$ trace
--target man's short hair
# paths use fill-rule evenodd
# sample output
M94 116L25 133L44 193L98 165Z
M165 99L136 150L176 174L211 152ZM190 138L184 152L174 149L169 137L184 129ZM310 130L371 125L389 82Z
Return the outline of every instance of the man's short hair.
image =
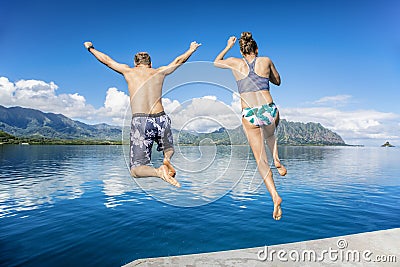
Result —
M139 64L145 65L149 65L151 64L151 60L150 55L146 52L138 52L134 57L134 64L137 65L141 65Z

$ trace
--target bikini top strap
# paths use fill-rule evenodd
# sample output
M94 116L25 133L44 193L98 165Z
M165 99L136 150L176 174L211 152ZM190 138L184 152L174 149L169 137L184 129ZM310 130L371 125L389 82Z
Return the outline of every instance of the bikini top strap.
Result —
M257 60L257 58L256 56L250 65L249 63L249 68L250 68L252 72L254 72L256 60Z
M249 64L247 60L245 60L247 59L243 57L243 59L245 62L248 67L249 65Z
M245 61L249 68L249 73L254 72L255 63L257 58L256 56L255 59L251 62L253 63L249 63L246 59L246 58L243 57L244 61Z

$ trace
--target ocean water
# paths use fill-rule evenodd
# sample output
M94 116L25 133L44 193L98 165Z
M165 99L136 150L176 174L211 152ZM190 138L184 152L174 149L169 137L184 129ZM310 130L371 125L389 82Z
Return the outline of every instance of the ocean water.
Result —
M175 188L156 178L131 179L128 172L126 147L120 146L23 146L1 145L0 150L0 266L119 266L139 258L219 251L300 241L400 227L400 148L338 147L279 147L280 156L288 171L287 176L282 178L273 170L276 186L282 198L283 217L281 221L273 221L272 216L272 202L257 172L253 156L247 146L229 147L179 147L173 160L178 172L177 177L183 188ZM153 163L157 166L162 161L160 154L155 154Z

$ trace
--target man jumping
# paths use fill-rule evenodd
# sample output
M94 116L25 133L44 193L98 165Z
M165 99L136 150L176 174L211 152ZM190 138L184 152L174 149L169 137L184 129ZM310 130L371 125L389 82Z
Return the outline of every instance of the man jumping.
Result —
M128 85L132 115L130 138L130 172L132 176L136 178L147 177L159 177L165 181L175 186L180 187L179 182L174 178L176 173L170 161L174 152L170 118L165 114L161 99L163 82L166 76L172 73L180 66L187 61L190 56L194 53L201 44L192 41L189 48L186 52L179 56L168 65L156 69L152 68L151 60L149 54L145 52L139 52L134 57L134 67L132 68L125 64L121 64L115 61L107 55L95 49L91 42L85 42L84 45L99 61L115 71L123 75ZM151 152L154 141L158 144L157 151L164 151L164 157L163 164L158 169L147 165L151 162Z

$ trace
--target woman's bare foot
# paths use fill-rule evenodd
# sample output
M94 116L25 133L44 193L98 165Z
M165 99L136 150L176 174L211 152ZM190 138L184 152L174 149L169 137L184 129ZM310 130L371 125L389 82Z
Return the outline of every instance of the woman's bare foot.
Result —
M171 177L175 177L176 173L176 172L174 168L170 162L169 160L164 159L163 162L164 165L167 166L168 170L169 168L169 174Z
M282 216L282 212L281 205L282 199L278 196L274 199L273 200L274 204L273 217L275 220L280 220Z
M287 173L287 169L279 162L281 161L275 161L275 167L276 167L278 171L281 176L285 176Z
M157 170L158 173L160 178L169 183L177 187L181 187L180 183L173 177L169 174L169 168L165 165L161 165Z

